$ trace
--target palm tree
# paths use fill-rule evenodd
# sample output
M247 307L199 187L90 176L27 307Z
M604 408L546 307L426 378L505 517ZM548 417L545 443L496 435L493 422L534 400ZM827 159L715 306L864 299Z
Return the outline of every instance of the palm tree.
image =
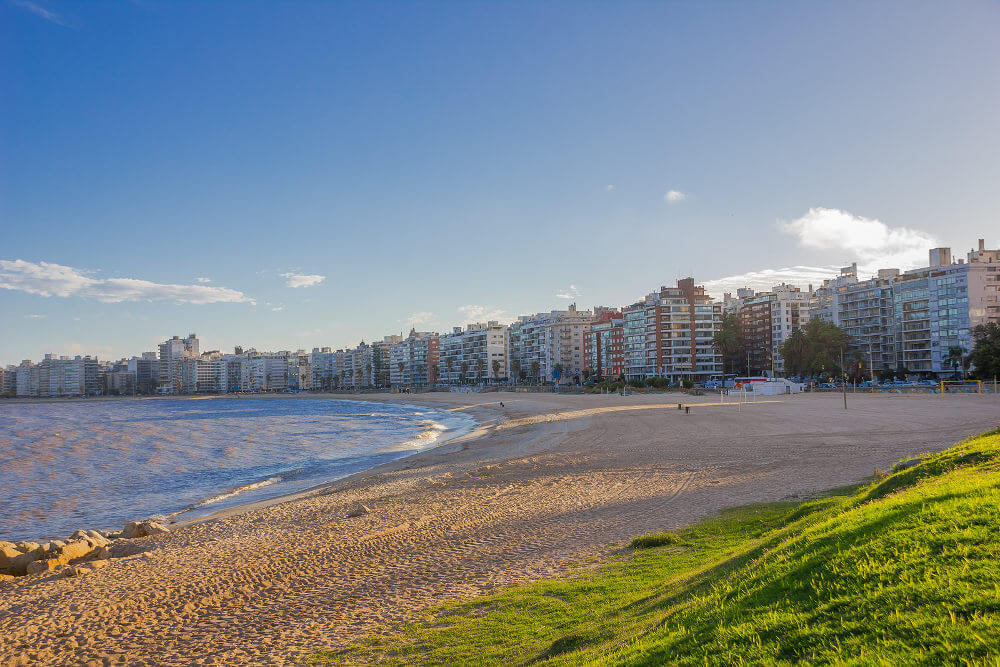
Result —
M452 371L454 364L454 359L451 355L445 359L445 363L448 370L449 377L448 379L450 383L451 377Z
M540 363L534 360L531 364L531 376L535 379L536 383L540 381L539 373L540 373Z
M475 364L476 368L477 382L481 382L484 368L484 359L477 359Z
M496 380L502 367L501 363L498 359L494 359L491 364L494 378Z
M459 383L464 385L465 378L469 370L469 366L468 362L464 361L461 363L460 370Z

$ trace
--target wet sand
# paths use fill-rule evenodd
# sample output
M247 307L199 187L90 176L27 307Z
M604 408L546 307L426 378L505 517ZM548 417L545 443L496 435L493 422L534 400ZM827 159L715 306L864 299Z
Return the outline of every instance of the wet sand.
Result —
M470 412L483 425L477 432L437 448L340 481L300 497L179 527L167 536L116 542L115 552L136 554L113 560L110 566L76 579L40 574L0 585L0 664L286 664L305 654L380 631L423 607L450 599L470 597L512 583L554 575L578 567L642 532L684 526L726 507L752 502L802 498L831 487L854 483L908 455L944 449L960 439L999 425L1000 398L993 396L850 396L846 413L839 394L788 396L744 406L718 405L718 398L657 395L439 394L367 396L362 399L424 404ZM349 519L347 511L362 503L372 511ZM693 406L690 415L676 409L678 400Z

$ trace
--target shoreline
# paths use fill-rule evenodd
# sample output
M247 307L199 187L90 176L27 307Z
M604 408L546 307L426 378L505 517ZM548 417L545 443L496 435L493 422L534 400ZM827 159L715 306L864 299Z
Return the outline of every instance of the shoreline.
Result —
M450 443L481 435L484 427L473 415L469 414L474 423L465 430L442 439L435 439L431 446L411 452L411 453L388 462L378 464L372 467L350 473L344 476L326 481L298 491L286 493L272 498L246 502L223 508L209 514L178 521L171 521L166 524L172 530L186 526L236 516L245 512L264 509L273 506L306 498L324 491L341 482L346 482L355 477L360 477L378 473L379 468L393 464L419 454L432 452ZM295 396L295 398L313 398L324 397L333 398L328 394L312 394L308 395ZM361 402L386 405L386 401L373 401L359 398L356 402ZM409 404L414 408L425 410L427 406ZM398 405L408 405L402 402Z
M339 482L423 452L431 451L450 442L481 430L481 425L474 415L461 411L471 420L471 424L453 427L445 425L436 419L428 420L443 427L440 436L434 438L427 446L414 448L402 456L314 484L303 489L281 493L273 497L241 502L214 510L205 512L202 508L211 504L211 500L223 495L232 493L229 498L238 497L243 492L253 490L246 487L258 484L268 478L230 487L218 488L194 503L170 512L156 512L147 516L136 515L126 518L123 523L149 521L155 521L173 529L200 522L236 515L249 510L258 509L306 497ZM281 398L301 400L305 399L348 400L352 402L369 404L374 407L393 405L417 413L432 409L438 412L449 412L431 406L401 401L372 400L362 395L349 399L331 393L302 393L293 395L271 394L259 394L239 395L230 394L174 397L142 397L146 399L160 400L164 399L203 400L222 398L251 398L255 400ZM88 402L96 398L68 397L64 398L25 399L17 404L44 404L70 402ZM419 438L428 429L424 429L411 438L388 444L375 452L392 451ZM37 536L3 539L8 541L43 543L56 539L63 540L65 536L43 537ZM99 530L105 533L121 530L121 527L109 528L89 526L83 530ZM131 397L108 396L103 400L138 400Z
M124 541L105 567L78 579L38 574L2 584L5 607L0 613L0 664L57 664L107 660L110 664L291 664L303 656L384 630L439 602L467 599L514 584L562 575L596 561L639 534L688 526L729 506L796 498L855 482L910 455L945 449L958 440L998 426L997 400L991 396L867 396L852 400L846 413L840 396L805 395L768 403L719 405L703 397L683 396L690 414L662 395L440 394L385 396L385 400L471 413L481 425L471 434L334 482L303 497L175 527L169 534ZM371 511L353 516L351 509L363 504Z

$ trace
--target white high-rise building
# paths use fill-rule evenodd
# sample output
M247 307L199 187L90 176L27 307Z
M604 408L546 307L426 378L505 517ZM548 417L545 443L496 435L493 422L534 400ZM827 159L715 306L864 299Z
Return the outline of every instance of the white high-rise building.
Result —
M517 378L529 378L538 382L572 383L581 379L584 366L583 349L583 340L594 319L591 311L579 311L573 303L566 311L553 311L520 317L509 327L509 366L511 375Z

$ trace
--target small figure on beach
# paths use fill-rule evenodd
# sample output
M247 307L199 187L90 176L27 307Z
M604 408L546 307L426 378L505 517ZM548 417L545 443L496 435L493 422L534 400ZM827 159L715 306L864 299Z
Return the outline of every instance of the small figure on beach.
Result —
M504 404L501 400L500 405L501 408L505 407L504 406Z

